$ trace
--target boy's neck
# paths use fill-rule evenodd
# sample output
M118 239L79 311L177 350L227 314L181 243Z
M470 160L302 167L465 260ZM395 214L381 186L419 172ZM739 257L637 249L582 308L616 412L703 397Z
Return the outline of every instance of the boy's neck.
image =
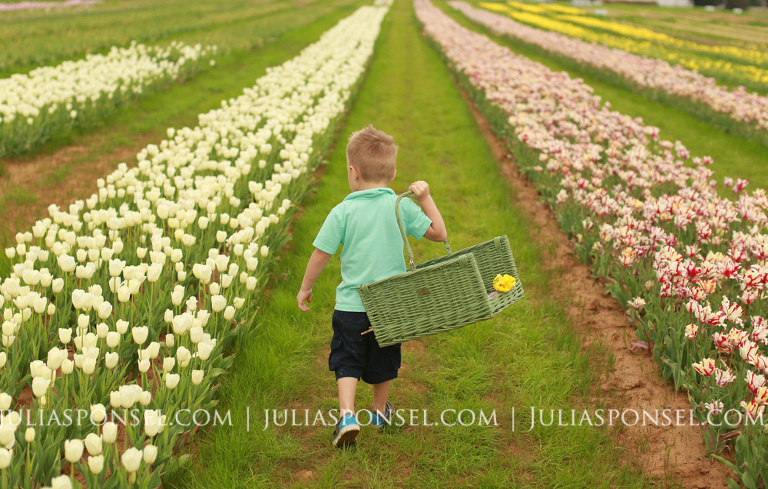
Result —
M378 188L387 188L388 182L381 183L383 182L359 182L358 188L354 191L361 191Z

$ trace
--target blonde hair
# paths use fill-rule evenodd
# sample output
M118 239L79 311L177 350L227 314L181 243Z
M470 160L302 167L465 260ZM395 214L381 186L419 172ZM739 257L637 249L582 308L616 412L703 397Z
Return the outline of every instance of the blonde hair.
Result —
M396 167L396 159L398 147L394 143L393 137L369 125L365 128L355 132L351 135L346 149L347 165L356 167L364 181L390 181L394 178Z

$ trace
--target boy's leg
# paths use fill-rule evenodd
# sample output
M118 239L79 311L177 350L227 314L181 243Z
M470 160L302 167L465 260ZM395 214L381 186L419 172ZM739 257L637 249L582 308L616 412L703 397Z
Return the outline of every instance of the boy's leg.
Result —
M344 377L337 379L340 411L340 417L347 413L354 414L354 406L356 393L356 389L358 384L358 379L353 377Z
M386 404L392 382L392 380L387 381L379 383L373 385L374 399L372 407L375 413L379 413L384 414L386 411Z

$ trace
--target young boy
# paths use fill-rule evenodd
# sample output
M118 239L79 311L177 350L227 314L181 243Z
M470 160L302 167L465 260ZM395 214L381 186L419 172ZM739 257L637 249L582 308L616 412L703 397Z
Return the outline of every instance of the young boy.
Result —
M396 219L395 208L396 194L386 186L395 179L397 148L393 137L369 126L351 135L347 148L348 183L352 192L329 213L314 242L315 249L309 260L300 290L297 296L298 308L308 312L313 285L333 254L343 245L340 257L342 281L337 288L335 309L332 319L333 334L328 368L336 373L341 418L334 433L333 447L343 447L354 443L360 429L354 414L355 395L359 379L373 385L374 399L371 411L371 426L380 427L391 420L394 408L387 399L392 381L397 377L401 362L401 344L381 348L372 333L360 335L371 327L357 289L360 285L383 279L406 271L403 249L404 245ZM444 241L447 237L446 227L424 181L416 181L409 188L421 204L422 210L410 199L402 199L399 211L407 233L419 240L423 236L434 241Z

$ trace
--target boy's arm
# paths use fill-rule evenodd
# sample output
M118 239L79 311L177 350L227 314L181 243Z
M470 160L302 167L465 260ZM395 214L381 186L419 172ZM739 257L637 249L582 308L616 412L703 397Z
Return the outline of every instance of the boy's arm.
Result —
M296 298L297 300L299 309L303 311L308 311L309 307L304 302L311 303L311 290L315 282L327 264L332 255L317 249L315 249L308 262L300 290Z
M432 223L423 236L433 241L445 241L447 238L447 230L442 217L436 205L429 192L429 185L424 181L418 181L411 184L409 188L419 201L423 211Z

